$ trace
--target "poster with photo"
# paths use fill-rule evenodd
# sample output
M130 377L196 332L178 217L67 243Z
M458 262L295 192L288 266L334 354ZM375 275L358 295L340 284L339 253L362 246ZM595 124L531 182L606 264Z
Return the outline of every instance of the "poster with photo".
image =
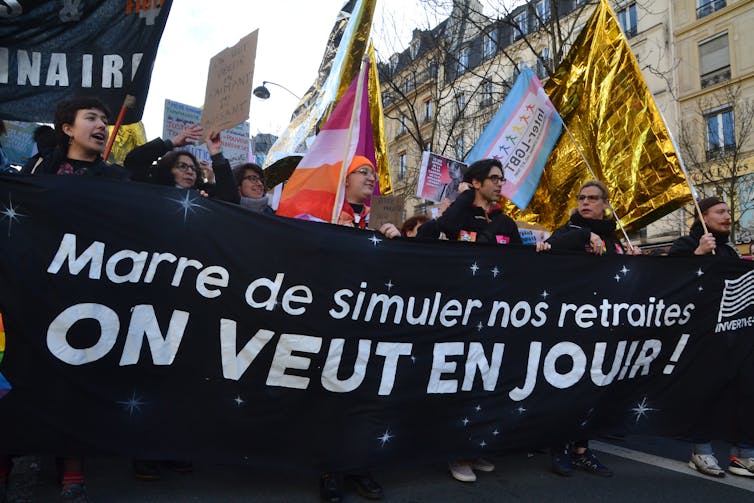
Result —
M458 194L458 186L463 181L463 177L467 170L468 166L461 162L426 151L423 153L422 160L417 187L417 196L426 200L435 202L439 202L446 198L453 202Z

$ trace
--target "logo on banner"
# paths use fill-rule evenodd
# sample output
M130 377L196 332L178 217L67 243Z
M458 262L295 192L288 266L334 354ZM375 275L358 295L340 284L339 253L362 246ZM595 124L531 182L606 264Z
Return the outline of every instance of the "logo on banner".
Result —
M754 269L736 279L732 280L725 280L725 287L723 291L718 314L718 323L715 332L735 330L740 328L754 326L754 316L742 317L730 320L732 318L754 304Z
M154 25L156 19L164 2L163 0L126 0L126 15L138 13L139 17L145 19L146 25Z

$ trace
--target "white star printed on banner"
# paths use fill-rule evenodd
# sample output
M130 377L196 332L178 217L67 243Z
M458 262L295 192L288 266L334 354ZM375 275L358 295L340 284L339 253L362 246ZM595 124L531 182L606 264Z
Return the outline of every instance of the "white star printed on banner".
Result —
M545 299L551 294L545 290L540 294L543 299Z
M483 448L486 447L487 443L483 440L483 441L479 443L479 446Z
M468 268L472 271L472 275L475 275L479 269L479 267L477 263L475 262Z
M468 418L464 418L461 422L462 422L464 426L467 426L469 422L470 422Z
M382 242L382 239L378 238L376 234L373 234L369 239L372 243L375 248L380 242Z
M696 272L695 274L699 277L701 277L704 273L700 267Z
M624 264L622 268L620 271L624 276L630 271Z
M491 271L493 275L494 278L496 278L501 272L497 266L495 266Z
M492 432L493 436L497 436L499 435L499 431L496 429Z
M648 412L653 411L657 411L658 409L648 407L647 400L645 396L641 402L642 403L638 403L636 407L630 410L634 411L636 425L642 417L648 417Z
M477 330L480 331L483 329L483 325L481 321L476 325Z
M174 199L170 198L171 201L178 203L179 208L178 212L183 212L183 219L185 225L189 212L193 213L197 210L195 208L208 209L199 204L194 202L201 199L201 195L191 199L191 193L187 190L185 194L183 199Z
M515 409L518 413L520 415L527 411L526 407L520 406L516 409Z
M244 400L239 396L241 395L237 395L237 396L234 400L239 408L244 402L245 404L245 400Z
M134 391L131 398L125 401L118 401L117 403L123 406L125 410L128 410L130 416L133 416L134 411L140 412L141 406L145 404L141 399L142 398L137 396L135 391Z
M27 216L22 214L17 211L20 207L14 207L12 203L11 195L9 193L9 201L7 206L3 205L4 209L0 211L0 215L2 215L2 219L8 221L8 231L7 235L10 239L11 234L12 224L14 221L19 223L18 217L22 217Z
M614 279L617 281L615 282L619 282L621 278L619 274L616 274L614 277Z
M380 436L376 438L381 442L381 447L384 447L386 443L388 443L395 436L390 434L389 430L387 430Z
M481 407L480 405L476 405L475 410L477 412L481 411Z
M699 292L702 292L704 290L702 286L699 286L698 289Z
M392 282L392 280L389 280L388 283L385 283L386 288L387 286L388 291L391 291L392 287L395 286Z

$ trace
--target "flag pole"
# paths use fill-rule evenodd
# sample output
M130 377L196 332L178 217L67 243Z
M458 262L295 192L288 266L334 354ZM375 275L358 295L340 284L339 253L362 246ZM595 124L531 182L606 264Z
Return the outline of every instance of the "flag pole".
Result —
M135 96L130 95L126 95L118 116L116 121L113 127L113 131L110 135L107 146L103 155L103 159L106 161L112 149L114 142L124 118L127 109L132 108L135 104Z
M598 179L594 171L574 136L568 127L565 121L563 121L563 126L580 155L582 159L585 163L589 172L594 179ZM626 231L609 198L607 200L608 205L618 224L627 242L628 245L632 250L634 247L628 236Z
M367 55L362 60L355 94L353 107L348 131L345 144L345 150L342 162L331 218L331 223L337 224L341 209L342 203L339 204L343 195L346 172L350 163L349 157L352 157L351 150L351 141L356 119L360 114L362 105L363 83L366 69L368 68L369 60Z

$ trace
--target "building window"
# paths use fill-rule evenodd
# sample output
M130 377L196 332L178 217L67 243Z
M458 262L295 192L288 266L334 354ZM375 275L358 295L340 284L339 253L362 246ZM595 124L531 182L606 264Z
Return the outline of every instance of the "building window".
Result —
M551 14L550 7L550 0L538 0L536 4L536 10L538 26L544 26L550 19Z
M466 48L461 49L458 58L456 70L456 75L460 75L464 73L468 68L469 58L469 54L470 50L467 46Z
M395 72L396 69L399 61L399 53L398 55L397 53L392 55L389 59L389 64L391 72Z
M724 108L705 114L707 141L706 140L707 150L706 152L708 160L717 158L724 154L733 152L735 149L735 133L733 112L732 108Z
M431 98L430 98L424 101L424 117L423 115L424 122L430 122L433 118L433 103Z
M514 19L514 24L512 36L514 41L522 37L528 33L528 19L527 12L525 11L517 15Z
M627 38L631 38L637 34L637 27L636 4L633 3L621 9L617 13L618 20Z
M484 59L488 59L492 57L497 51L498 39L498 35L496 30L492 30L484 35L483 42L483 51Z
M731 75L728 40L728 33L723 33L699 44L699 58L701 87L704 88L729 80Z
M411 41L410 46L410 54L413 60L417 57L419 49L420 44L420 40L416 39L415 39Z
M550 52L549 48L544 48L539 54L537 59L536 72L539 78L542 80L549 77L549 68L551 64L550 57Z
M407 119L405 115L401 115L400 121L399 124L399 130L398 135L402 135L406 133L408 129L407 126Z
M407 167L407 156L406 152L399 153L398 179L403 179L406 177Z
M458 115L462 114L466 107L466 98L464 92L459 92L461 93L456 94L455 101L456 99L456 104Z
M697 15L697 19L699 19L725 7L726 7L726 0L697 0L697 6L696 11Z
M436 79L438 75L438 66L437 62L433 61L429 63L428 69L429 77L432 79Z
M464 156L465 152L464 145L464 140L462 136L461 136L456 139L455 146L455 156L457 160L462 160Z
M408 75L404 83L404 93L407 94L411 93L413 89L413 80L412 76Z
M480 104L483 106L488 106L492 104L494 99L494 87L492 82L487 81L482 84Z

